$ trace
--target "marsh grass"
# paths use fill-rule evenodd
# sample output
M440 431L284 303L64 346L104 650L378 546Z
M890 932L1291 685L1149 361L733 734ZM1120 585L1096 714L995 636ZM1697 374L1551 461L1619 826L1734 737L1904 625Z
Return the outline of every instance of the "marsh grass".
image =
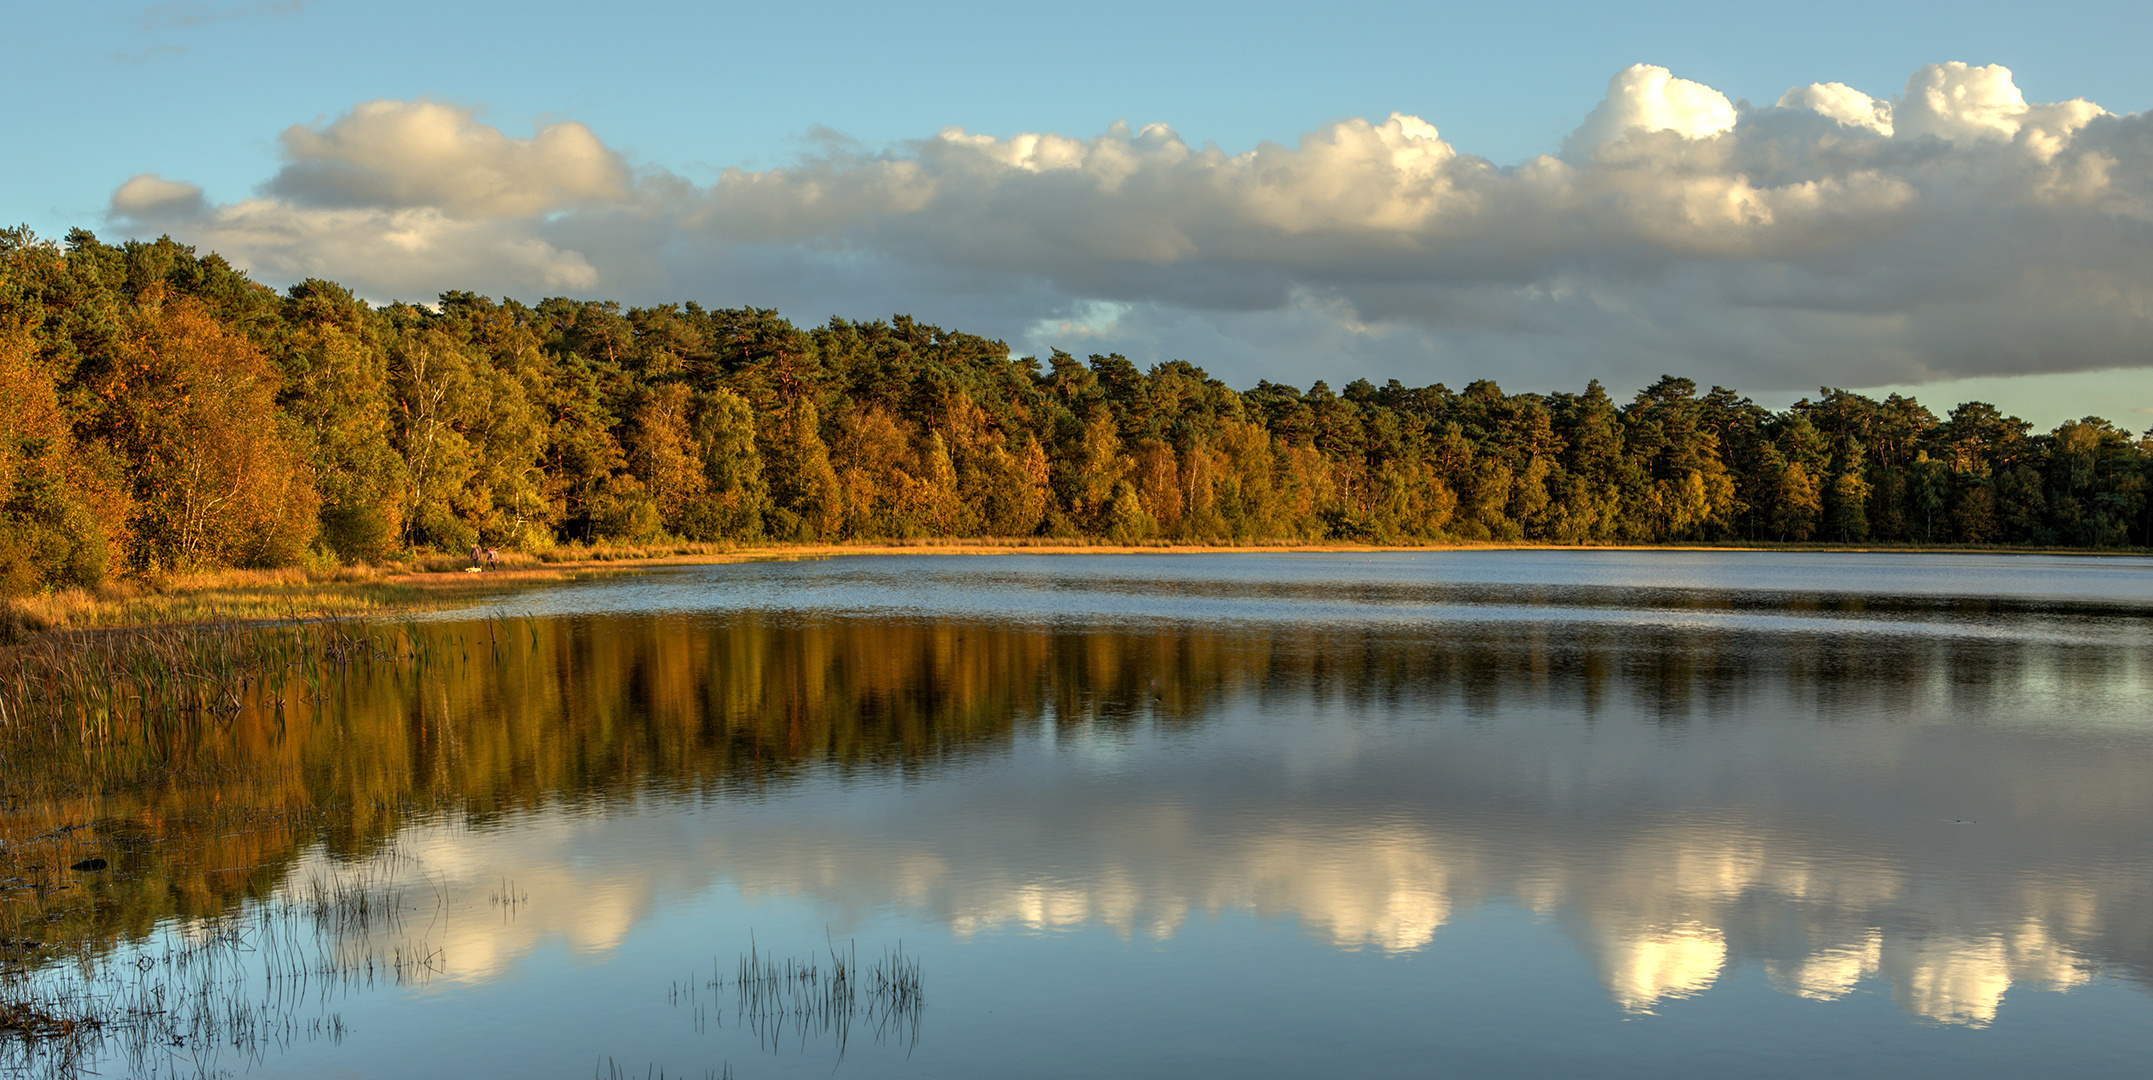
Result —
M394 853L354 871L311 875L304 885L287 888L285 903L306 914L319 934L338 938L364 936L383 930L393 932L401 929L404 913L412 909L406 888L393 872L393 863ZM438 897L437 907L446 900Z
M462 573L470 564L467 556L432 554L380 565L354 565L320 569L226 570L187 574L158 574L110 580L93 589L73 588L25 596L0 596L0 647L27 645L51 634L124 628L194 624L268 623L288 621L295 611L336 618L377 617L451 607L494 592L562 581L576 576L572 569L553 565L564 560L516 553L503 555L495 572Z
M384 984L411 986L440 971L440 949L400 934L406 914L426 909L423 897L406 889L400 875L412 862L392 854L350 871L334 870L217 917L174 921L150 935L120 942L88 941L0 949L0 1075L34 1075L68 1079L117 1071L137 1077L218 1076L247 1071L271 1055L303 1042L340 1043L349 1031L336 1005L353 993Z
M778 560L879 553L920 553L1041 552L1310 549L1308 541L1289 539L1230 539L1184 541L1149 539L1122 541L1096 537L998 536L868 538L828 542L675 542L644 545L612 544L591 545L567 544L537 554L534 559L548 565L637 561L697 561ZM1318 547L1343 548L1363 546L1332 544Z
M288 615L271 624L222 623L50 635L0 653L0 1048L0 1073L67 1077L124 1066L126 1076L226 1074L232 1054L251 1061L294 1042L343 1038L343 1021L320 1002L357 987L425 980L440 969L440 951L408 936L403 920L427 901L407 885L411 861L391 850L363 862L334 863L305 880L283 880L209 917L172 917L130 927L115 905L141 893L140 866L185 866L200 853L158 855L170 829L190 837L289 836L320 809L274 803L286 763L198 753L237 731L281 731L287 716L331 702L342 680L371 664L422 664L430 651L423 636L406 624ZM246 853L250 842L218 840Z
M0 653L0 735L20 750L23 745L94 748L149 743L172 733L175 723L227 717L249 707L283 708L289 698L317 699L338 670L361 661L418 659L424 647L419 636L403 626L330 617L289 616L276 624L261 625L231 622L50 635Z
M646 1066L645 1073L639 1074L625 1069L613 1059L607 1058L594 1069L594 1080L688 1080L686 1073L671 1079L665 1070L654 1065ZM705 1069L702 1073L704 1080L732 1080L733 1075L730 1065L726 1064L716 1069Z
M776 1052L789 1037L796 1037L802 1051L810 1039L832 1043L842 1061L856 1023L870 1029L876 1044L897 1043L910 1051L917 1044L925 1000L919 962L903 953L901 942L863 968L852 940L841 946L828 942L823 956L781 958L761 951L752 938L749 952L740 956L730 979L715 962L709 979L674 982L668 995L674 1007L687 1009L698 1032L725 1019L702 995L732 992L735 1024L755 1034L761 1049Z
M329 573L298 570L242 571L110 581L94 589L73 588L35 595L0 598L0 645L22 644L46 633L171 624L281 620L294 610L353 616L408 610L423 604L425 593L410 583L382 577L371 568L352 568Z
M491 593L667 564L797 560L873 554L1345 552L1572 547L1554 543L1451 540L1392 544L1294 538L1111 539L1098 537L980 536L852 539L834 542L667 542L639 545L570 543L535 552L504 552L488 572L474 574L467 553L418 552L385 563L155 574L109 581L93 589L70 589L30 596L0 596L0 649L56 632L183 623L279 620L295 610L347 617L411 613L455 606ZM2006 554L2143 555L2149 548L2056 548L2035 546L1889 543L1859 545L1746 541L1636 546L1642 550L1743 550L1945 552Z
M745 545L735 543L682 541L647 545L621 544L564 544L529 557L537 562L549 565L729 555L741 551ZM507 557L503 556L503 564L507 566Z
M529 902L528 893L504 876L489 896L489 904L501 911L504 924L514 921L521 906Z

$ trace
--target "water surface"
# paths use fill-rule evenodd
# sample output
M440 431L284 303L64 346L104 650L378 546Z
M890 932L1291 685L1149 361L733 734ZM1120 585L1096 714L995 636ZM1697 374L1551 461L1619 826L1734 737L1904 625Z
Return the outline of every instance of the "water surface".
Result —
M1327 555L886 557L690 568L552 589L414 625L433 659L355 675L316 711L237 724L231 747L288 764L251 804L338 808L333 827L229 827L187 854L130 855L104 887L146 912L114 957L147 955L220 914L268 940L274 912L309 888L356 882L397 897L401 917L302 937L351 961L338 991L306 997L273 1047L200 1046L135 1069L305 1076L720 1074L744 1077L1503 1075L1694 1076L2127 1075L2153 1046L2153 562L2122 558L1553 551ZM754 1007L734 981L749 950L787 962L903 955L918 964L924 1004L847 1015ZM425 958L354 982L351 964Z

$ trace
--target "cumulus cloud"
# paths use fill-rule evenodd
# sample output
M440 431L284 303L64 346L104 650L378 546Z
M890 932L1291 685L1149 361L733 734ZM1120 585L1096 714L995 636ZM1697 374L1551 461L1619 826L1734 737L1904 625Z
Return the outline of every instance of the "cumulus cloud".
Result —
M1731 101L1710 86L1674 77L1666 68L1638 63L1611 78L1606 98L1592 111L1571 139L1572 147L1586 152L1634 132L1671 131L1687 139L1705 138L1730 130L1737 124L1737 113Z
M1878 100L1842 83L1830 82L1789 89L1776 104L1783 109L1798 109L1813 112L1852 127L1862 128L1887 137L1894 134L1893 111L1890 102Z
M1000 137L953 129L881 151L821 138L816 154L780 168L730 171L703 185L654 167L634 168L581 124L549 124L518 138L444 103L380 101L283 134L284 165L252 199L210 207L189 184L137 176L113 195L114 221L215 248L267 280L331 276L375 297L424 298L441 289L776 306L803 321L899 311L1004 337L1021 350L1122 351L1141 361L1186 358L1232 380L1391 377L1411 382L1496 377L1515 389L1638 384L1669 370L1752 392L2153 364L2153 134L2144 115L2115 116L2088 102L2028 103L2002 66L1927 65L1889 100L1831 81L1788 90L1774 105L1752 106L1648 64L1621 71L1559 153L1504 167L1459 150L1424 118L1351 119L1237 155L1193 144L1165 125L1116 126L1086 139L1044 132Z
M581 123L557 123L540 127L531 139L516 139L476 120L473 110L431 102L373 101L323 127L295 125L281 135L287 164L267 186L267 193L299 205L398 209L424 207L464 217L520 217L542 214L577 205L617 200L627 193L629 174L622 160Z
M185 220L202 214L207 208L203 190L196 185L168 180L154 174L140 174L130 179L114 193L111 202L112 214L148 223L163 220Z

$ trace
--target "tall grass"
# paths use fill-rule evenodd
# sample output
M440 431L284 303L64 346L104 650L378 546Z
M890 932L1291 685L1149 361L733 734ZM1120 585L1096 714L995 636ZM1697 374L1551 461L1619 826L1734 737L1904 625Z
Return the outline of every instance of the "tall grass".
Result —
M461 555L427 554L388 564L156 574L108 580L93 589L73 588L26 596L0 596L0 647L33 643L44 635L74 631L200 623L216 624L282 622L295 611L339 617L370 617L442 607L500 588L564 580L575 575L563 568L543 567L537 555L503 554L498 568L515 573L464 574L470 559Z
M399 867L413 861L393 853L355 871L293 884L225 915L175 923L148 937L117 943L8 940L0 950L0 1075L50 1076L62 1080L112 1073L140 1077L222 1076L250 1071L270 1054L303 1042L341 1042L349 1029L333 1006L355 991L385 983L402 986L425 981L440 970L439 948L401 937L397 928L405 912L421 909L397 878ZM384 928L394 942L383 947Z
M423 648L418 636L403 626L334 618L292 618L269 626L229 622L50 635L0 653L0 738L19 751L25 746L96 748L154 741L178 723L227 717L249 706L280 707L294 697L317 698L335 671L361 660L415 659Z
M863 968L853 941L841 947L829 942L824 957L784 958L763 952L751 937L750 950L741 956L730 979L714 963L711 978L674 983L670 994L673 1005L690 1009L699 1031L709 1021L712 1008L702 1000L702 991L734 991L736 1023L755 1033L762 1048L775 1051L786 1037L826 1039L833 1043L841 1060L856 1022L870 1025L876 1043L896 1041L908 1050L917 1045L925 1000L919 962L904 954L901 943Z
M71 588L33 595L0 597L0 646L19 645L53 632L192 623L215 623L282 620L292 611L325 612L345 616L381 614L418 606L425 596L421 590L372 567L346 567L329 571L281 570L237 570L110 580L93 589Z

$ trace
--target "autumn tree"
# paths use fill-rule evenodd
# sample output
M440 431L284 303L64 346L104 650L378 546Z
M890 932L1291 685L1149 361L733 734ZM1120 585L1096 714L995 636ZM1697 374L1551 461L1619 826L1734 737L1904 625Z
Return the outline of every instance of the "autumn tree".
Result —
M308 279L288 289L282 312L284 331L276 340L281 382L277 400L302 440L320 495L319 536L328 549L344 560L379 561L398 547L403 523L404 462L391 442L392 411L387 354L379 319L347 290L330 282Z
M193 300L149 289L127 313L114 362L103 370L92 387L102 402L89 416L90 427L122 456L134 481L133 561L142 567L188 570L227 565L272 566L295 562L316 534L319 499L298 432L275 408L276 371L252 343L226 329Z

